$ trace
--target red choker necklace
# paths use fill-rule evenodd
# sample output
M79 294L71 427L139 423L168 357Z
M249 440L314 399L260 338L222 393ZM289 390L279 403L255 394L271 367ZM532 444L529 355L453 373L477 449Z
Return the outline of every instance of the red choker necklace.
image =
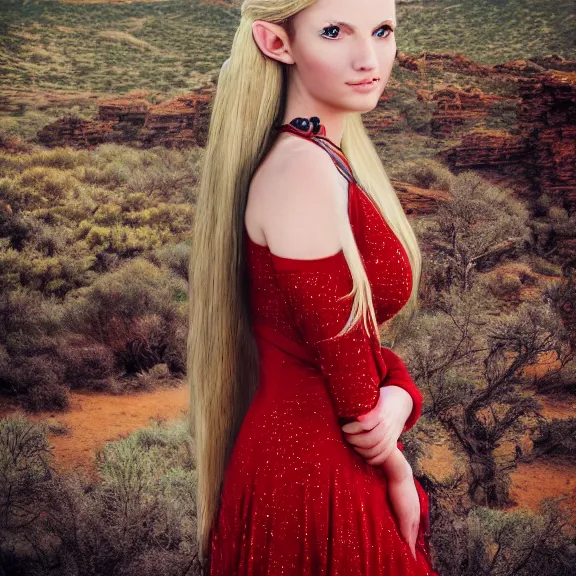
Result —
M308 118L300 117L293 118L289 123L276 126L276 130L281 131L287 131L310 138L318 138L327 142L333 147L336 148L343 156L343 152L341 148L329 139L327 138L325 126L321 124L320 119L316 116Z

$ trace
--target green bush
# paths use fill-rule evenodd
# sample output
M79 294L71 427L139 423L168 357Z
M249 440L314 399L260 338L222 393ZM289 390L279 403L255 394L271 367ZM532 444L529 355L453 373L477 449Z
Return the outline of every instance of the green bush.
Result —
M185 347L174 341L176 332L182 340L184 336L177 327L186 323L185 305L175 302L175 295L185 291L185 283L166 270L160 269L144 259L135 259L116 271L100 277L81 297L67 303L64 323L77 333L98 342L111 350L116 362L116 366L131 374L146 370L157 364L167 363L165 357L172 354L171 350L177 349L180 356ZM179 364L183 365L185 358L181 358Z
M394 169L393 176L399 180L410 183L421 188L448 191L455 178L448 168L435 160L427 159L421 159L414 162L402 163Z

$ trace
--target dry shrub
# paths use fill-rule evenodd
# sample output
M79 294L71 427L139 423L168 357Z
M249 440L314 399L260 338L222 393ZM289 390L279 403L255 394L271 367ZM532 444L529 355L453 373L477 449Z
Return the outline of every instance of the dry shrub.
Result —
M554 393L576 395L576 360L572 359L564 364L561 368L549 370L535 380L534 384L538 392L547 394Z
M407 182L422 188L449 191L452 183L455 177L446 166L437 161L429 159L420 159L416 161L402 164L393 173L394 178Z
M163 384L170 383L179 383L179 381L173 378L166 364L157 364L148 370L137 373L135 388L143 390L152 390Z
M69 406L69 389L65 386L54 384L44 384L31 387L27 394L21 398L21 403L28 409L33 411L62 410Z
M525 250L529 237L529 229L527 225L528 212L521 201L517 200L511 192L493 185L473 172L463 172L452 180L450 188L452 196L451 200L440 205L431 226L423 231L423 240L434 248L436 259L445 261L449 266L449 275L451 282L459 284L463 290L468 290L472 285L477 272L491 267L505 256L511 257Z
M488 286L494 296L504 299L518 299L522 284L519 277L515 274L506 272L498 271L492 281Z
M181 278L187 281L188 279L188 272L190 253L190 247L186 242L182 242L176 245L167 245L155 250L151 255L151 259L157 266L165 266L176 274Z
M572 458L576 458L576 418L558 419L555 418L550 421L541 421L535 436L532 438L533 442L532 456L540 456L544 455L555 456L568 456Z
M85 340L73 343L64 343L59 349L57 353L66 367L65 378L72 389L77 388L82 388L97 389L101 388L102 382L113 376L114 372L114 355L108 346L90 341Z
M115 358L116 366L129 375L148 369L157 364L168 363L164 356L182 355L178 362L171 361L168 367L183 366L184 362L185 344L173 341L176 333L181 340L186 336L177 328L186 323L184 304L179 304L175 296L186 290L186 284L168 271L157 267L143 259L135 259L116 271L101 277L86 291L83 297L69 303L64 322L75 332L109 349Z
M570 523L569 513L561 508L559 499L545 499L541 504L538 515L526 509L511 511L498 510L481 507L469 510L466 515L457 515L451 510L444 510L433 525L431 541L436 559L435 568L443 576L476 576L480 574L491 576L514 574L518 576L570 576L576 563L576 552L566 529Z
M22 415L0 421L0 573L10 575L107 576L114 573L127 576L200 574L197 561L195 492L196 476L194 450L185 419L166 424L156 422L124 439L107 444L98 454L97 463L102 481L96 482L81 471L62 476L55 475L49 466L50 452L45 426L32 423Z
M12 360L10 377L13 392L20 394L19 399L21 404L29 410L35 411L48 410L60 410L69 406L68 388L64 383L64 365L52 354L42 354L27 358L22 356Z
M533 271L539 274L550 276L558 277L562 276L562 271L560 266L541 257L533 256L531 259L531 266Z
M59 558L69 574L95 575L122 574L127 576L197 574L187 570L193 565L196 552L195 535L196 525L194 495L196 478L195 465L185 421L178 421L167 425L154 424L121 440L109 443L97 454L97 465L102 481L98 484L89 484L79 475L56 479L51 491L47 529L56 535L60 539ZM165 560L161 566L157 563L159 558Z

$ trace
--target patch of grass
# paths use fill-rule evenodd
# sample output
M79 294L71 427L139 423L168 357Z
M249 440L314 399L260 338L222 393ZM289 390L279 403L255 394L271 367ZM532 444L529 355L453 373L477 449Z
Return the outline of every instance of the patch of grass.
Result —
M555 53L568 58L576 56L573 34L576 25L576 14L572 0L509 0L505 1L497 0L427 0L407 1L397 0L398 26L396 37L400 51L411 53L430 52L458 53L484 64L492 64L539 55Z
M83 89L101 92L123 93L136 87L169 93L182 89L194 89L196 83L216 73L228 54L240 16L238 7L204 3L199 0L172 0L168 2L120 3L64 3L53 1L33 3L11 2L4 0L2 8L4 24L0 40L3 85L36 88L63 89ZM571 34L576 24L571 0L509 0L505 2L493 0L464 1L444 0L403 2L399 0L397 40L400 50L411 53L426 51L461 53L483 63L493 63L536 55L555 53L568 57L575 55Z
M198 87L198 74L215 73L228 55L235 30L239 21L239 9L220 5L208 5L197 0L172 0L168 2L133 3L128 4L108 3L81 4L50 1L38 3L3 2L4 35L0 36L0 61L4 62L1 75L5 84L31 88L88 90L103 92L123 93L136 87L170 93L179 88L189 90Z

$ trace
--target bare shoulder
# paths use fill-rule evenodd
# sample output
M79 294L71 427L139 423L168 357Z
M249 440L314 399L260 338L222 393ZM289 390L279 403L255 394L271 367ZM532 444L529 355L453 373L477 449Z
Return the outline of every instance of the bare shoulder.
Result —
M338 171L328 153L315 143L292 135L281 135L256 172L251 182L246 211L246 227L252 239L261 244L267 244L272 253L282 257L298 259L314 259L333 255L341 249L341 228L347 221L347 183Z

